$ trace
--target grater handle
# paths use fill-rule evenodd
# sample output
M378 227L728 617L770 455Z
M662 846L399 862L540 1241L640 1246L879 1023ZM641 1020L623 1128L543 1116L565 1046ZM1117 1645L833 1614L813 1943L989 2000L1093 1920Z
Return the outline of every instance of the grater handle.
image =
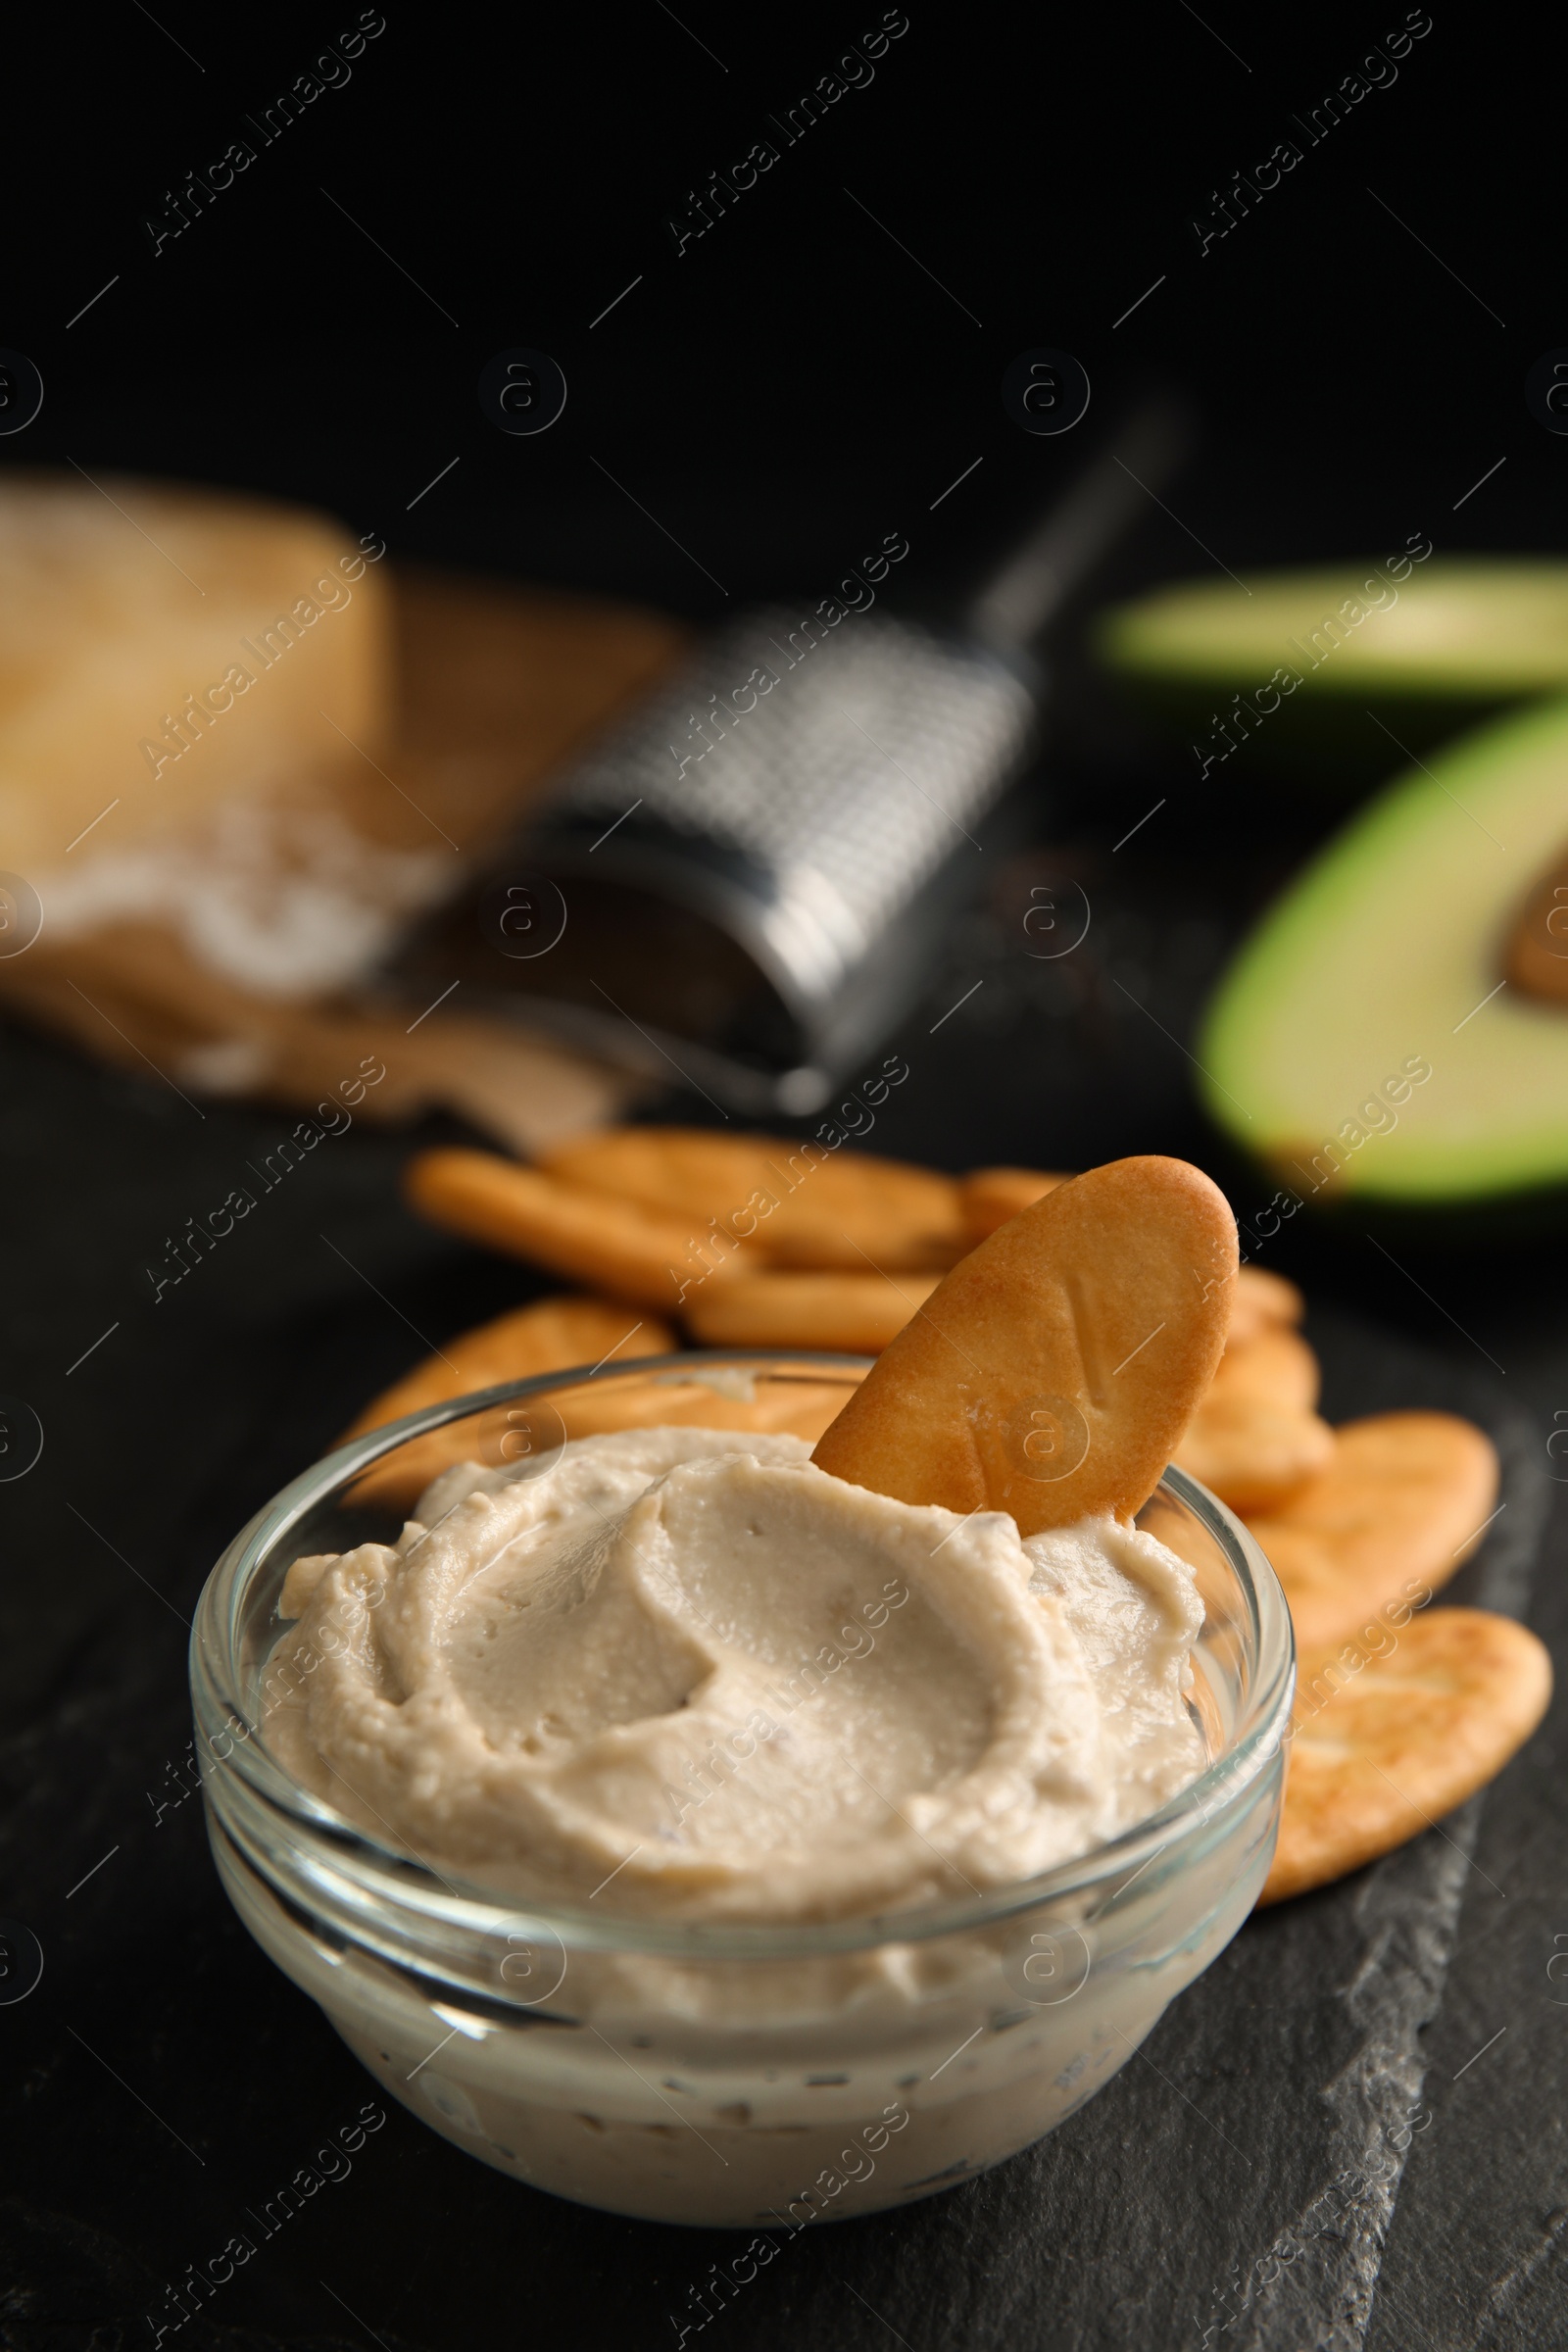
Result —
M1011 655L1032 649L1059 615L1065 604L1178 469L1191 447L1192 433L1187 415L1173 398L1160 395L1136 408L1114 438L971 604L966 619L975 636Z

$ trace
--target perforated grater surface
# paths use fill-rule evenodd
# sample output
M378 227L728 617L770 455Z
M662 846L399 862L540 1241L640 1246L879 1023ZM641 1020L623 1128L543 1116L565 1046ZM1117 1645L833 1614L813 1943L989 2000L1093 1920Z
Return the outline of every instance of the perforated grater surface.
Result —
M1028 644L1143 498L1136 481L1169 463L1170 422L1146 416L1125 440L1135 470L1111 457L1090 471L975 602L963 630L944 631L878 611L764 609L723 629L561 777L549 810L493 869L478 924L471 908L454 910L420 940L411 963L422 980L457 970L469 990L651 1076L682 1078L715 1102L748 1112L808 1113L890 1029L919 989L946 910L980 880L985 833L1035 742L1042 680ZM510 943L493 910L501 898L524 911ZM516 952L555 934L547 953Z
M978 847L973 830L1023 758L1035 725L1035 699L1019 675L985 651L878 614L851 615L814 640L797 615L781 610L743 618L710 642L696 661L569 775L554 833L587 831L608 870L641 873L660 836L678 844L710 879L695 895L749 921L769 974L782 992L828 1003L845 987L894 917L955 854Z

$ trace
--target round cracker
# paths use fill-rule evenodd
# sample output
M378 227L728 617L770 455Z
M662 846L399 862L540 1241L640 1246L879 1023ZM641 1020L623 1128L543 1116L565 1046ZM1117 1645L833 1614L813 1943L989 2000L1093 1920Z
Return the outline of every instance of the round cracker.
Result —
M1176 1465L1200 1481L1232 1509L1244 1513L1288 1509L1293 1496L1331 1466L1335 1457L1335 1431L1314 1412L1264 1398L1210 1394L1200 1404L1173 1456Z
M1310 1650L1340 1641L1380 1611L1429 1594L1449 1580L1478 1542L1495 1508L1498 1473L1495 1451L1485 1433L1456 1415L1413 1410L1370 1416L1336 1429L1333 1457L1324 1470L1274 1510L1247 1513L1247 1523L1275 1569L1289 1599L1299 1644Z
M979 1243L1057 1186L1071 1179L1065 1174L1009 1166L977 1169L958 1181L961 1209L971 1244Z
M1108 1510L1129 1518L1151 1494L1220 1359L1237 1265L1236 1224L1220 1191L1198 1168L1152 1155L1116 1161L1061 1185L1004 1225L963 1259L891 1344L813 1451L818 1466L849 1481L911 1503L1008 1511L1024 1536Z
M675 1310L685 1286L701 1278L719 1279L737 1251L735 1244L613 1195L587 1191L491 1153L466 1149L440 1149L415 1156L406 1171L405 1188L411 1203L433 1222L550 1270L662 1313Z
M717 1346L799 1348L874 1354L882 1350L934 1292L940 1277L934 1273L903 1272L896 1274L778 1271L735 1275L690 1295L683 1308L688 1328L696 1339Z
M1209 1390L1200 1401L1173 1459L1232 1508L1243 1512L1277 1508L1333 1461L1334 1432L1314 1411L1320 1385L1318 1360L1307 1343L1284 1323L1266 1323L1240 1346L1236 1345L1234 1315L1225 1350Z
M813 1442L820 1437L844 1403L846 1382L859 1379L857 1370L825 1379L758 1380L750 1394L672 1371L634 1383L599 1381L563 1392L554 1399L567 1438L573 1439L630 1429L686 1426L750 1433L786 1433Z
M675 1127L650 1126L609 1130L556 1146L543 1155L543 1168L562 1181L594 1188L704 1229L710 1221L750 1243L754 1254L775 1263L808 1269L946 1268L969 1246L953 1179L910 1164L852 1150L830 1150L819 1142L793 1142L760 1134L737 1136Z
M1540 1723L1549 1700L1553 1679L1547 1651L1533 1634L1510 1619L1479 1609L1444 1608L1421 1612L1389 1639L1395 1645L1379 1656L1357 1642L1306 1654L1300 1661L1279 1840L1260 1902L1267 1903L1323 1885L1395 1848L1438 1821L1494 1778Z
M1322 1380L1316 1353L1299 1333L1279 1322L1263 1325L1251 1336L1239 1342L1235 1336L1234 1315L1226 1347L1205 1400L1245 1401L1311 1413L1317 1405Z
M1298 1325L1304 1313L1304 1300L1298 1289L1286 1278L1249 1263L1240 1265L1233 1298L1229 1344L1240 1347L1269 1328Z
M459 1336L372 1400L338 1441L343 1443L428 1405L517 1379L597 1364L608 1354L625 1360L673 1350L675 1335L659 1318L597 1298L562 1297L538 1300ZM511 1429L505 1406L484 1420L453 1423L409 1442L373 1465L350 1490L355 1503L407 1509L439 1473L458 1462L502 1458L497 1446Z

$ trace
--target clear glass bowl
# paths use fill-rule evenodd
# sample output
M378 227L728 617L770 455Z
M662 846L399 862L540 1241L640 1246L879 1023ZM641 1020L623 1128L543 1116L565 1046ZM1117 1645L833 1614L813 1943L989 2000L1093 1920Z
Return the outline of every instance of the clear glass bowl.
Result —
M1216 1957L1252 1907L1274 1849L1295 1662L1288 1606L1272 1569L1243 1526L1197 1483L1172 1467L1139 1520L1191 1561L1205 1604L1192 1701L1212 1760L1187 1790L1121 1838L1045 1875L954 1905L823 1924L757 1926L658 1922L523 1902L435 1873L366 1835L287 1776L260 1737L261 1688L284 1574L295 1557L395 1537L404 1513L348 1494L364 1472L402 1445L462 1420L477 1460L545 1458L561 1435L671 1421L814 1430L824 1425L867 1368L860 1358L713 1349L510 1384L427 1409L346 1445L291 1483L235 1538L208 1580L194 1620L190 1673L209 1831L220 1876L244 1923L391 2094L460 2147L521 2180L590 2205L667 2222L779 2229L911 2201L992 2166L1051 2131L1115 2074L1175 1996Z

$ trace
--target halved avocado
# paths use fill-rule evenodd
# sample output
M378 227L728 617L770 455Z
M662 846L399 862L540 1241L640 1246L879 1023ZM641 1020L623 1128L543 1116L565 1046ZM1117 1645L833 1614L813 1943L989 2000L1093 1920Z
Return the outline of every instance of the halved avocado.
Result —
M1568 690L1568 562L1431 558L1396 577L1406 559L1254 576L1244 587L1230 579L1183 581L1162 587L1100 617L1094 639L1101 657L1190 741L1199 772L1213 776L1244 750L1248 768L1315 765L1321 786L1332 789L1377 781L1400 759L1516 702Z
M1568 1001L1522 988L1516 947L1524 924L1555 954L1552 930L1541 922L1540 881L1568 845L1568 700L1557 700L1500 719L1463 738L1377 795L1302 871L1244 944L1210 1004L1197 1048L1208 1109L1233 1140L1303 1200L1325 1205L1424 1209L1473 1206L1568 1189Z

